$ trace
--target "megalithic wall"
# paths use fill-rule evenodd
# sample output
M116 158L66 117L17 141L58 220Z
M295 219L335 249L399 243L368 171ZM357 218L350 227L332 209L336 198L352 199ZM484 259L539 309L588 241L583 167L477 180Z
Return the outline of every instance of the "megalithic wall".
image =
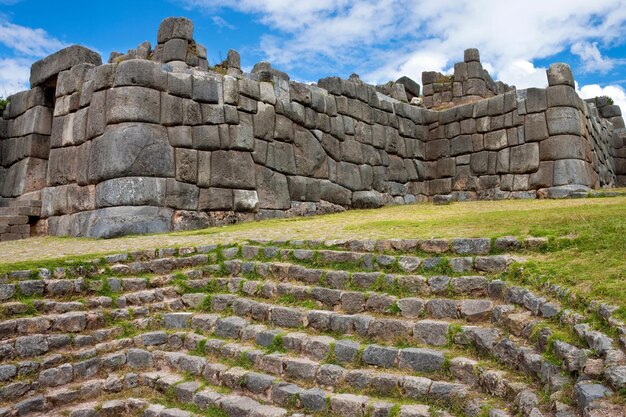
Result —
M14 95L0 125L2 141L2 197L16 197L29 192L41 195L43 222L49 234L100 237L196 228L245 220L326 213L344 210L425 201L434 195L451 194L456 200L556 197L603 186L614 186L626 180L623 120L615 108L582 101L575 92L572 71L564 64L554 64L548 71L548 88L517 90L501 83L490 89L489 75L478 70L478 51L468 50L463 65L456 65L448 105L437 109L420 106L416 84L406 77L389 88L391 96L355 77L346 80L331 76L311 85L290 81L287 75L264 63L248 74L241 72L238 54L231 52L226 63L208 69L205 49L193 41L193 24L185 18L168 18L162 23L155 51L146 43L124 55L114 54L108 64L101 65L99 57L82 47L71 47L33 65L33 89ZM486 86L479 95L472 80L482 80ZM434 94L428 84L424 86L425 101ZM412 104L408 103L407 87L413 92Z

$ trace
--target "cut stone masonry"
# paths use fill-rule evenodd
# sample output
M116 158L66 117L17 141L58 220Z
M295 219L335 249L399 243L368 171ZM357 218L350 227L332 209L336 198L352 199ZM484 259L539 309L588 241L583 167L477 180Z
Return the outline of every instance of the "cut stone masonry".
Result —
M601 98L584 101L576 94L572 72L566 64L553 64L547 72L549 87L521 90L493 80L481 65L478 50L468 49L451 76L430 72L422 73L423 95L419 84L407 77L382 86L367 85L356 74L346 80L335 77L321 79L316 85L298 84L266 62L257 63L250 74L242 73L239 55L231 50L226 61L214 67L208 66L206 49L193 40L193 23L186 18L167 18L159 26L156 48L147 41L125 54L113 53L105 65L97 54L81 46L70 46L32 65L30 90L14 94L0 121L0 206L6 206L0 216L0 239L7 240L38 234L103 237L199 228L245 220L328 213L353 208L368 208L425 201L440 196L454 200L517 198L556 198L584 194L591 189L626 185L626 131L620 109ZM24 210L29 218L12 218Z

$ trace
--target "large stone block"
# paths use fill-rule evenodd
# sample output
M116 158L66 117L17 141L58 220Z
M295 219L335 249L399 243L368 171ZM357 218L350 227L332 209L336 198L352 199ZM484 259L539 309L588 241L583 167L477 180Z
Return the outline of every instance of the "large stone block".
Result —
M566 106L573 107L577 107L580 100L574 88L570 86L566 85L560 85L548 87L547 92L547 103L549 107Z
M76 65L83 63L87 63L101 66L102 62L100 55L89 49L78 45L74 45L63 49L41 60L34 63L31 67L30 80L31 88L44 83L59 73Z
M530 143L510 148L510 173L528 173L536 171L539 166L539 144L535 143Z
M533 113L542 112L546 110L548 106L547 98L546 89L534 88L530 88L527 90L526 109L527 113Z
M292 144L275 141L267 144L267 151L266 166L283 173L292 175L296 174L296 164L295 160L294 147Z
M255 166L250 152L230 151L219 150L211 153L211 162L210 166L211 178L211 187L242 189L254 189L256 185L255 174Z
M272 140L274 131L275 121L275 113L274 106L263 103L258 103L257 113L253 117L254 133L254 137L267 140Z
M552 187L554 178L554 162L550 161L542 161L539 165L537 172L531 174L529 178L529 189L538 189L543 188Z
M16 197L26 193L42 189L45 185L45 181L48 161L36 158L28 157L14 164L9 168L3 184L2 195L8 197Z
M589 170L590 168L587 162L577 159L562 159L554 162L554 185L556 186L574 184L588 186L592 184L591 176Z
M442 157L446 157L450 155L450 141L447 139L440 139L425 143L425 156L427 160L436 160Z
M260 209L288 209L291 207L289 191L286 177L284 175L262 166L255 165L256 177L256 186L258 194Z
M188 54L188 50L189 42L184 39L169 39L162 47L162 54L161 58L163 62L167 63L173 61L185 61Z
M166 185L164 178L137 177L128 177L124 178L116 178L99 183L95 189L95 203L97 208L116 206L163 206L165 202Z
M88 108L87 115L87 121L85 135L85 139L91 139L102 134L104 132L106 125L106 99L107 95L106 91L99 91L93 93L91 102Z
M545 113L535 113L533 114L527 114L525 117L525 126L524 124L525 142L540 141L548 137L548 130L546 121L546 117Z
M159 27L157 35L157 41L160 45L171 39L177 39L192 40L193 38L194 25L192 21L183 17L168 17L162 21Z
M182 98L167 94L163 92L161 96L160 124L167 126L175 125L179 125L183 123L183 102Z
M200 126L194 126L192 129L192 141L194 149L203 150L217 150L221 148L221 143L220 132L218 126L212 125L204 125Z
M198 210L233 210L233 190L224 188L211 188L207 189L201 189L199 195Z
M168 81L168 73L161 70L161 66L157 63L152 61L141 59L132 59L121 62L117 67L115 74L114 87L125 86L139 86L164 91L167 89Z
M486 133L484 137L484 145L485 149L492 150L498 150L506 147L508 144L506 129L503 129L495 131Z
M197 210L198 206L199 190L195 185L177 181L169 177L166 182L166 193L165 204L169 207L181 210Z
M11 127L11 123L9 123L9 132L10 136L23 136L31 134L51 135L52 119L52 109L42 106L37 106L28 110L23 114L13 120L12 129Z
M340 162L336 164L336 176L338 184L353 191L361 189L362 184L361 181L361 176L359 166L351 163L345 162Z
M196 101L203 103L212 103L214 104L219 103L219 95L220 86L216 80L212 79L202 78L194 76L192 84L192 98Z
M160 121L160 94L158 91L142 87L119 87L107 91L107 124L126 122L145 122L158 124Z
M10 104L11 105L7 107L9 119L13 119L24 113L27 110L36 106L40 106L51 107L50 99L46 97L44 87L33 87L32 89L19 92L8 97Z
M89 179L93 183L113 178L131 176L143 176L174 177L175 173L174 154L173 148L169 145L166 128L161 126L137 123L123 123L116 125L108 126L102 136L93 140L88 161L89 167Z
M296 164L296 174L304 176L318 178L328 178L328 167L326 154L319 140L310 131L297 125L295 129L294 148L294 153Z
M541 142L539 147L541 160L576 159L583 159L589 161L591 160L591 148L589 142L583 137L575 135L560 135L558 136L553 136Z
M51 149L50 152L48 165L47 184L49 186L69 184L76 181L77 164L73 163L69 163L69 161L77 161L79 147L68 147Z
M181 182L196 183L198 176L198 150L180 148L175 150L176 164L176 180Z
M253 124L252 115L245 113L240 113L239 118L239 124L229 126L229 135L227 147L230 149L254 151L255 140L253 134ZM225 141L221 138L223 146Z
M548 130L551 136L554 135L570 134L577 135L582 135L584 131L584 121L581 117L580 111L578 109L569 107L556 107L552 108L549 108L546 113L548 126Z
M568 64L562 63L555 63L550 65L549 69L547 71L548 83L550 86L561 85L565 85L575 87L573 75L571 69Z
M101 209L90 212L79 213L75 215L78 228L74 236L83 236L97 238L111 238L131 234L163 233L170 230L171 224L172 210L164 208L145 206L131 207L121 206Z

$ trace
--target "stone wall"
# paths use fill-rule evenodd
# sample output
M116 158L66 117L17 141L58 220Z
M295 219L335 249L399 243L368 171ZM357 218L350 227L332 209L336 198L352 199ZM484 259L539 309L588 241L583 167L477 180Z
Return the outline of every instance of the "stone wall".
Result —
M206 50L193 41L193 24L184 18L168 18L162 23L155 51L147 42L124 55L113 54L107 65L83 47L69 47L33 66L33 89L14 95L0 125L2 144L2 197L16 197L30 192L39 193L42 201L41 224L49 234L108 237L124 234L198 228L244 220L303 215L421 201L437 195L451 194L453 199L558 197L577 191L619 184L626 176L623 121L618 110L602 103L586 103L576 95L570 68L559 63L549 68L547 89L518 90L493 81L482 68L476 50L466 50L465 62L456 65L448 96L431 73L424 73L424 107L450 107L440 111L415 105L420 86L405 77L382 89L365 83L356 76L346 80L331 76L311 85L290 81L288 76L265 63L258 64L250 75L241 73L238 54L232 50L223 64L207 70Z
M464 61L455 64L453 75L447 75L432 71L423 72L422 76L423 90L423 103L426 108L440 109L462 104L473 102L505 93L514 89L500 81L494 81L486 69L484 69L480 61L480 55L477 49L472 48L464 51Z

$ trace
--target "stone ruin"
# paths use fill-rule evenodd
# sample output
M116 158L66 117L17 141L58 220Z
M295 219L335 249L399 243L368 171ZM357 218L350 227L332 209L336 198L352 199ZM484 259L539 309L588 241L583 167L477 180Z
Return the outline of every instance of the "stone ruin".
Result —
M566 64L552 64L547 72L548 87L521 90L493 80L481 64L477 49L465 50L464 62L455 65L453 76L428 71L422 74L423 89L407 76L382 86L367 85L356 74L346 80L335 77L321 79L316 85L298 84L266 62L257 63L250 74L242 72L238 53L230 51L226 61L210 68L205 48L193 41L193 23L186 18L167 18L160 25L155 49L147 42L125 54L114 53L105 65L98 54L81 46L71 46L32 64L30 90L13 95L0 123L0 237L3 241L38 234L102 237L198 228L238 221L335 212L351 208L366 208L426 201L440 195L455 200L518 198L554 198L583 195L589 190L626 184L626 132L619 107L602 98L584 101L577 95L571 70Z

